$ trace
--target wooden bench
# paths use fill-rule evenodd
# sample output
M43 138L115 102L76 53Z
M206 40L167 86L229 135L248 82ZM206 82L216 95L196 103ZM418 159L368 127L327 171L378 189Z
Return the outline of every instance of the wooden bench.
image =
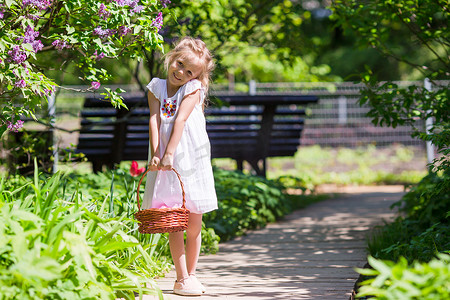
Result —
M211 152L212 158L231 158L237 161L238 168L242 170L243 161L247 161L258 175L265 176L266 170L266 158L277 156L291 156L295 154L300 143L300 137L304 125L305 105L318 102L317 96L269 95L216 95L211 97L214 103L222 103L221 107L211 105L206 109L207 129L211 144ZM93 98L86 98L81 115L81 128L77 152L83 152L92 163L94 172L101 171L103 164L111 168L114 164L124 160L147 160L148 152L148 119L149 113L146 98L142 97L134 97L123 100L130 110L112 108L108 102Z
M207 118L207 129L211 144L211 153L213 158L231 158L236 160L238 169L242 170L244 161L247 161L258 175L265 176L266 172L266 157L293 156L300 144L300 139L304 124L305 105L318 102L318 97L314 96L274 95L233 95L231 96L219 96L220 101L226 104L220 108L210 107L206 110Z
M103 164L112 169L115 163L119 163L124 160L147 160L149 135L148 121L149 111L146 98L142 97L128 98L124 101L129 109L117 109L111 106L111 104L98 98L86 98L81 113L81 128L76 152L85 154L88 160L92 162L94 172L101 171Z

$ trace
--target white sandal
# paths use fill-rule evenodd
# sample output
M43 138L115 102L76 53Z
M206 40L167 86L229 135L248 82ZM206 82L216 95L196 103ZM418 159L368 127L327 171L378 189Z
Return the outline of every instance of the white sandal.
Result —
M195 275L196 274L190 274L190 276L189 274L190 278L197 282L199 284L201 288L202 293L206 293L206 289L205 287L199 280Z
M185 296L200 296L202 295L202 291L201 284L193 279L189 277L183 279L179 281L175 281L173 291L174 294Z

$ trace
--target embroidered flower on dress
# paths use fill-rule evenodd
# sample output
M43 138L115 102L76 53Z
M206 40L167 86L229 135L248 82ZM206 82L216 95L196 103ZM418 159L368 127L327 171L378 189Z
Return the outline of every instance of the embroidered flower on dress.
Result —
M164 99L163 101L161 110L164 116L168 118L173 116L175 114L177 106L176 102L177 102L176 100Z

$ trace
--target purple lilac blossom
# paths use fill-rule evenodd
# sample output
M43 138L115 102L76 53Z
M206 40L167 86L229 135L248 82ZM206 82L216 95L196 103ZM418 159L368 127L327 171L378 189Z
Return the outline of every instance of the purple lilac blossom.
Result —
M93 33L103 39L107 38L108 37L113 35L116 31L112 29L102 29L99 25L98 27L94 29Z
M172 2L169 0L160 0L161 3L164 8L165 8Z
M139 14L144 8L144 6L140 5L135 6L132 10L132 14L136 13Z
M40 19L40 16L36 15L28 14L26 16L27 18L35 21Z
M23 125L24 121L20 120L19 119L16 123L16 124L11 123L13 122L8 121L6 122L8 130L15 132L18 132L19 129L23 127Z
M110 12L106 10L106 7L102 2L98 11L98 15L103 19L106 20L111 16L111 12Z
M97 53L97 49L94 53L94 58L98 61L104 58L105 57L105 53L101 52L100 54Z
M49 96L52 92L52 90L50 89L44 89L43 91L39 91L38 94L38 95L42 97L45 96Z
M19 64L23 63L27 58L27 54L23 51L22 50L20 46L16 45L11 48L13 49L8 51L8 56L9 54L10 58L14 63Z
M93 82L91 82L91 87L96 90L100 88L101 84L99 82L95 81Z
M20 80L15 82L15 87L21 88L25 88L26 86L26 82L22 79Z
M43 43L39 40L34 40L36 41L33 41L32 45L35 52L36 53L41 50L42 50L43 46L44 47Z
M25 32L25 36L23 40L23 43L31 43L39 36L39 32L38 31L34 31L30 26L27 26L27 28Z
M0 19L3 19L4 17L4 10L2 9L0 9Z
M134 8L137 4L140 1L138 0L116 0L117 5L122 6L120 7L127 6L131 6L129 7Z
M22 3L25 9L28 6L33 6L39 9L40 10L45 10L50 6L52 5L52 0L23 0Z
M152 22L152 26L155 26L158 30L162 28L163 24L163 19L162 12L159 12L157 16Z
M119 26L118 33L121 37L125 36L130 32L132 31L129 27L125 26Z
M56 40L51 44L58 50L63 50L65 48L71 48L71 45L66 42L67 41L60 40Z

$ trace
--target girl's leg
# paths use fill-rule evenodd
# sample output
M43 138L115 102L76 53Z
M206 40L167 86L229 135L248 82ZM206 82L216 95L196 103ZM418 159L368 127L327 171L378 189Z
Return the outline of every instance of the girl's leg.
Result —
M184 279L189 277L189 274L187 270L186 264L186 260L184 242L184 231L179 232L169 233L169 241L170 249L173 261L175 266L177 277L177 281Z
M186 244L186 263L187 271L188 275L195 275L198 260L201 246L201 238L202 218L202 214L198 214L190 213L189 218L188 227L186 231L187 235Z

